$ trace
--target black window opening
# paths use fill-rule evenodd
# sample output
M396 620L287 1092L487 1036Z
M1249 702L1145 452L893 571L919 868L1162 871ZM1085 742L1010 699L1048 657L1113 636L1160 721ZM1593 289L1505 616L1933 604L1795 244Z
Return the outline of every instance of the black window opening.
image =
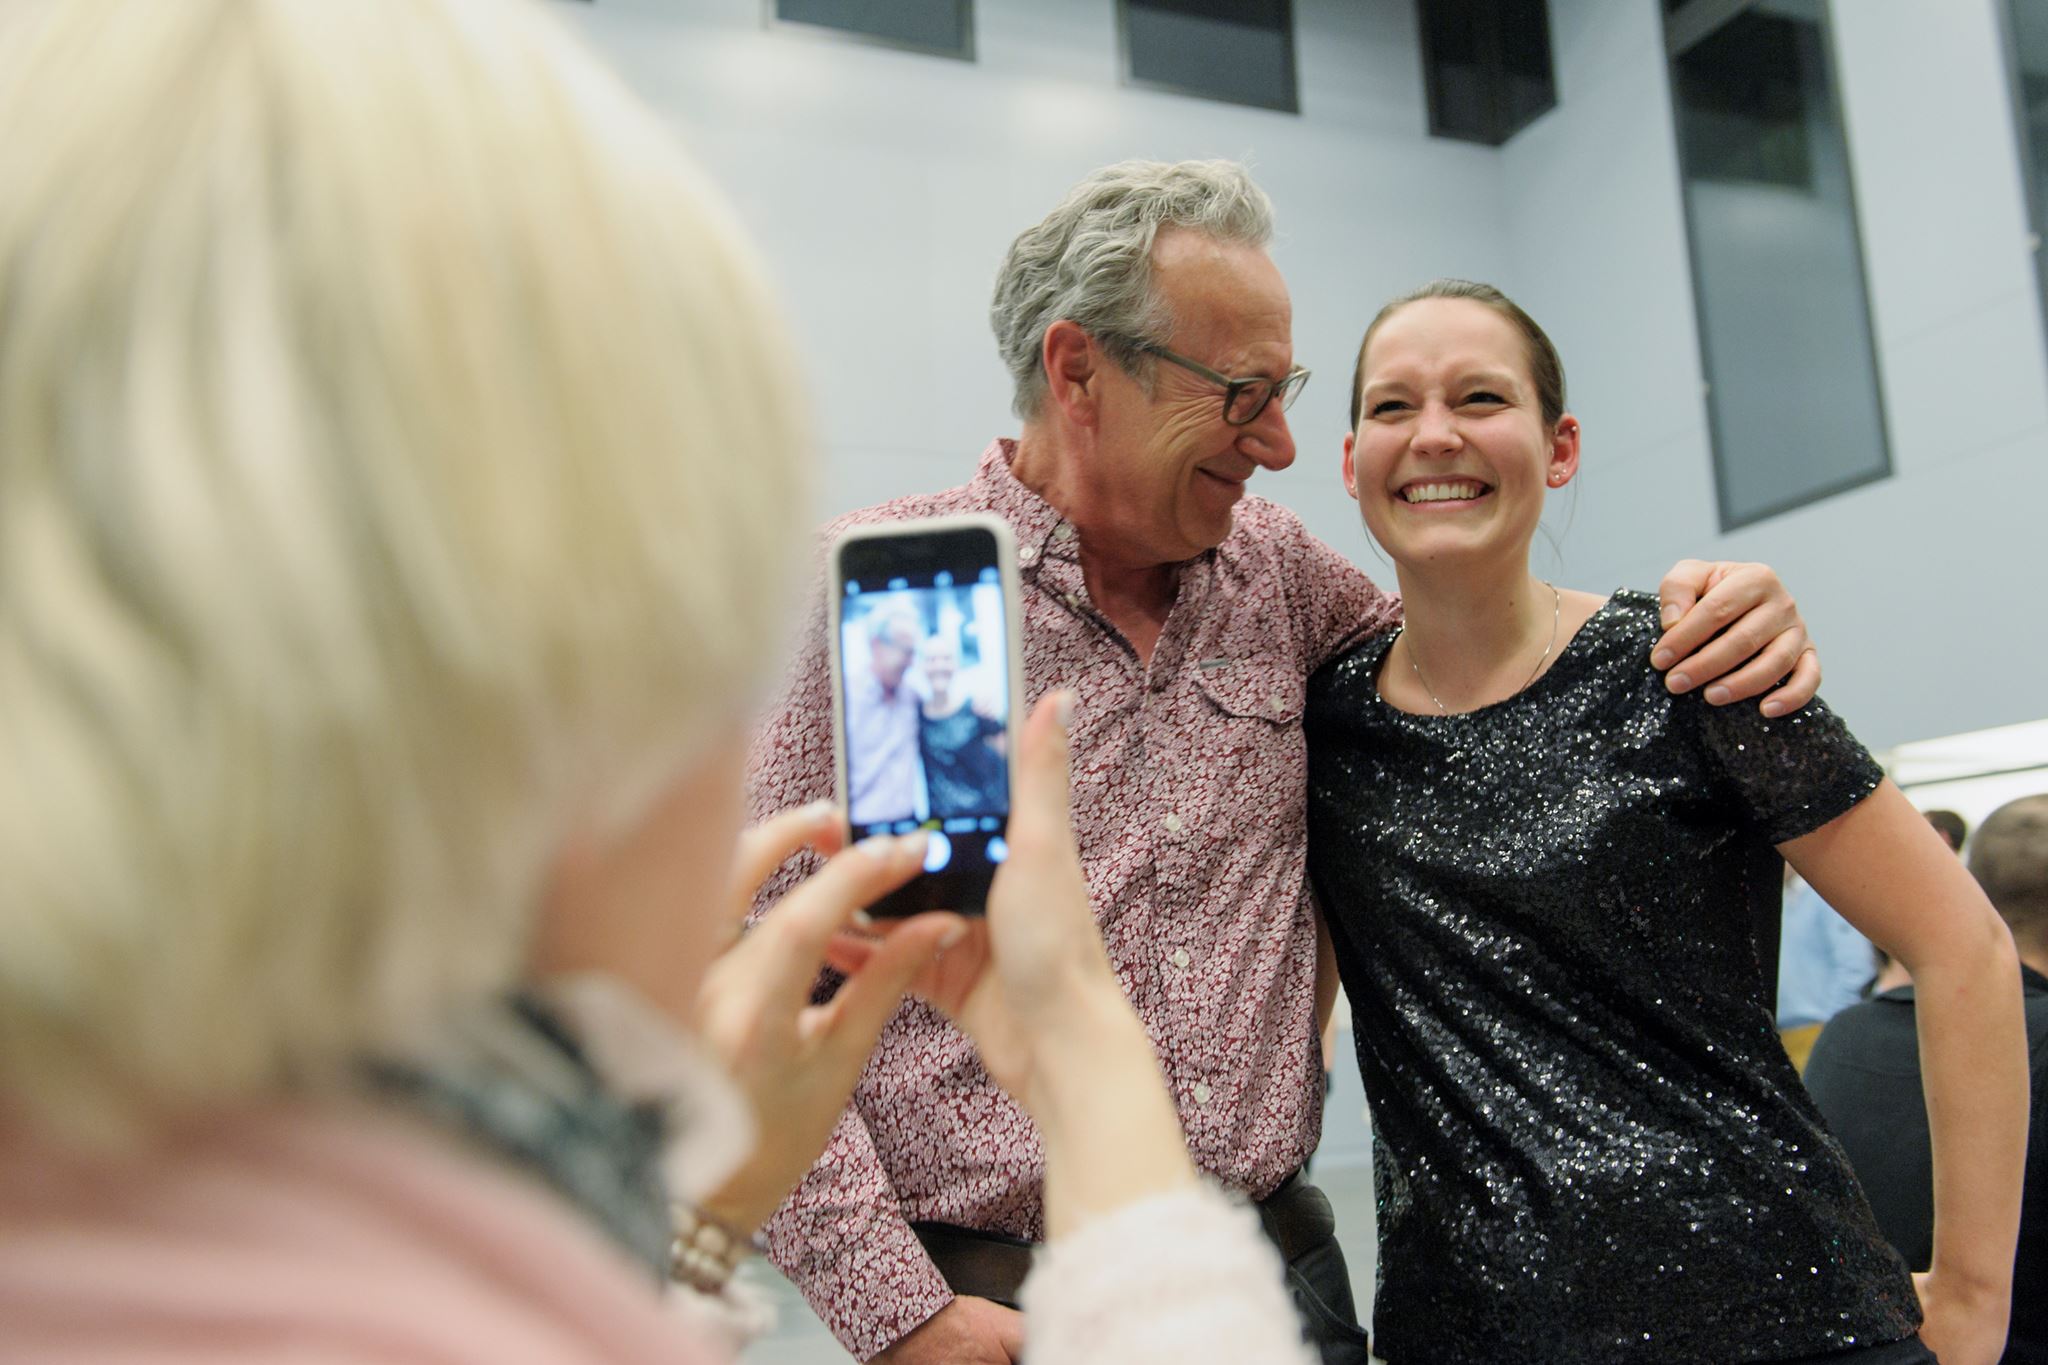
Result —
M1557 104L1546 0L1418 0L1418 14L1431 135L1499 146Z
M1691 0L1667 13L1666 33L1721 529L1739 528L1889 475L1891 467L1846 139L1843 134L1823 0Z
M913 51L970 60L974 58L972 0L771 0L771 17L778 22L830 30L858 39Z
M1119 31L1126 84L1290 113L1299 113L1291 0L1119 0Z

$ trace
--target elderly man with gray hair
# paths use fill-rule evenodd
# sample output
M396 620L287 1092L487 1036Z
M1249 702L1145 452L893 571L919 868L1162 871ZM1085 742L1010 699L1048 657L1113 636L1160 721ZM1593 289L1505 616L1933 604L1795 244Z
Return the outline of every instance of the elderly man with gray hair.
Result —
M921 624L909 606L897 605L874 610L865 621L869 653L867 672L852 681L845 718L850 753L849 772L859 775L857 786L848 793L849 821L855 827L916 817L920 802L919 699L905 681L923 636Z
M1304 1324L1329 1363L1368 1360L1328 1202L1299 1175L1320 1136L1322 1081L1317 1025L1335 996L1305 875L1305 745L1300 723L1307 676L1354 638L1398 624L1398 605L1285 509L1247 493L1248 480L1296 458L1285 412L1308 375L1294 363L1289 293L1269 255L1271 205L1238 164L1127 162L1092 173L1012 245L997 279L990 319L1014 384L1020 436L993 441L966 485L852 513L828 528L974 510L1003 517L1020 547L1026 692L1073 689L1073 817L1092 902L1111 958L1156 1047L1196 1161L1212 1178L1252 1199L1285 1258ZM902 1362L1012 1362L1023 1348L1016 1286L1043 1231L1043 1147L1022 1105L994 1086L970 1042L927 1007L899 1011L824 1155L767 1230L768 1252L856 1357ZM1710 698L1734 702L1792 678L1772 699L1796 707L1816 690L1819 672L1790 599L1767 569L1686 562L1664 582L1673 687L1695 686L1745 663ZM834 773L823 608L755 750L750 776L757 813L830 795Z

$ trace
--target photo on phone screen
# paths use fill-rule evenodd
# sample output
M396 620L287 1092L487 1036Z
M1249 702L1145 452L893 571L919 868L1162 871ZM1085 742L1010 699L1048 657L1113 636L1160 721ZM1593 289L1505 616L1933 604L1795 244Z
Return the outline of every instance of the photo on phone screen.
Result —
M844 798L853 838L929 830L925 875L872 910L899 915L929 908L979 911L995 867L1005 859L1010 796L1009 752L1013 737L1013 587L1005 580L1007 528L978 524L906 523L857 533L839 544L836 560L839 745Z

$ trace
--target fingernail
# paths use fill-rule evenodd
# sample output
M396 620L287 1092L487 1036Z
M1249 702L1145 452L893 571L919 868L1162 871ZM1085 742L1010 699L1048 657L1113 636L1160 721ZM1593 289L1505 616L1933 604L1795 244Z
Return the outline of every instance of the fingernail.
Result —
M1069 690L1060 692L1056 704L1056 718L1063 729L1071 728L1071 724L1076 700L1074 692Z
M1667 685L1672 692L1684 692L1692 687L1692 681L1686 673L1675 673L1668 676Z
M959 943L966 935L969 927L963 923L956 923L945 932L939 941L938 947L941 952L949 949Z
M1731 694L1727 686L1715 685L1707 689L1705 695L1707 701L1713 705L1723 705L1730 699Z
M864 929L872 928L874 923L873 919L864 909L856 908L850 917L851 923L857 927Z
M822 822L828 817L836 813L837 806L831 799L820 799L809 804L804 809L805 818L814 823Z
M1774 718L1785 714L1787 708L1784 703L1774 700L1763 703L1761 710L1763 715L1770 718Z
M1667 649L1657 649L1653 654L1651 660L1653 667L1660 670L1668 668L1675 661L1673 651Z
M1662 624L1668 627L1680 618L1681 613L1675 604L1665 604L1661 610L1661 618Z
M895 848L895 837L890 835L878 834L864 839L855 845L855 850L865 855L878 860L886 859Z
M930 847L931 833L924 830L918 830L899 837L899 849L902 854L915 856L921 861Z

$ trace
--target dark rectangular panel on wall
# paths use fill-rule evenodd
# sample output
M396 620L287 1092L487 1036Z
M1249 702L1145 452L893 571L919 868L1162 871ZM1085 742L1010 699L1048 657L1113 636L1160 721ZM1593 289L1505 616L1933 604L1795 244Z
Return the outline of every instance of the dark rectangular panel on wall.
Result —
M972 59L972 0L771 0L773 17L779 21L832 29L846 34L911 50Z
M1498 146L1557 104L1546 0L1417 0L1431 135Z
M1889 475L1890 461L1847 145L1842 129L1823 0L1778 0L1742 5L1723 0L1692 0L1667 17L1670 68L1720 519L1724 531L1752 523Z
M2036 270L2044 301L2044 309L2048 309L2048 256L2043 256L2042 239L2048 232L2048 0L2009 0L2008 23L2015 102L2018 116L2023 173L2026 185Z
M1292 0L1119 0L1120 36L1128 84L1292 113L1298 112Z

